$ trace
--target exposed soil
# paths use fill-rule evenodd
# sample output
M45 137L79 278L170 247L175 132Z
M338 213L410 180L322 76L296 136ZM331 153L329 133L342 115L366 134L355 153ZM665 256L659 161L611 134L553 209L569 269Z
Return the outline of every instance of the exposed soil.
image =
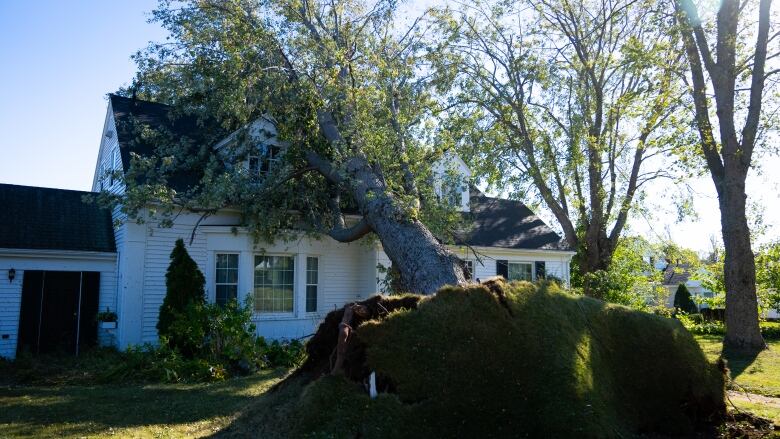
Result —
M330 373L334 365L340 327L344 314L345 307L328 314L306 346L308 357L302 366L295 372L294 376L303 376L308 381L313 380ZM416 309L423 296L408 295L400 296L381 296L377 295L366 300L347 305L351 306L360 305L368 312L362 315L357 313L352 317L351 327L356 328L366 321L383 318L394 311L402 309ZM354 334L348 338L343 366L343 372L345 376L354 381L363 382L370 372L365 363L365 345Z

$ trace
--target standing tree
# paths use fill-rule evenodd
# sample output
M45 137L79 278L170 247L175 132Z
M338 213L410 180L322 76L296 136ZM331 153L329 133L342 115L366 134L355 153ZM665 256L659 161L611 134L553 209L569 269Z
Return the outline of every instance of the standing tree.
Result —
M677 309L689 314L698 313L698 308L696 304L693 300L689 291L687 287L684 283L680 283L675 293L674 302L674 307Z
M183 313L189 304L205 304L205 279L194 260L189 255L182 239L178 239L170 256L171 261L166 274L166 295L160 308L157 326L158 333L162 336L170 336L169 329L178 315Z
M631 209L644 185L657 178L670 176L669 169L656 161L681 140L679 118L681 90L673 80L673 72L681 58L666 30L664 18L651 2L629 0L580 2L536 0L513 2L498 0L491 2L466 2L459 11L441 10L439 24L445 37L436 57L442 89L449 92L452 130L463 132L463 149L473 151L471 158L480 174L492 185L541 202L554 214L569 244L579 250L577 260L581 275L608 268Z
M200 123L218 126L244 140L226 148L227 153L216 153L208 142L195 143L180 139L160 143L155 155L134 159L128 191L120 200L127 212L137 212L151 201L167 207L159 210L174 214L178 207L209 215L226 206L239 207L256 236L271 239L286 230L301 229L327 234L339 242L351 242L375 232L407 291L431 293L444 285L465 282L461 263L425 224L435 198L425 182L430 174L430 163L436 155L431 141L433 124L428 123L432 103L420 67L421 36L417 21L402 33L395 18L397 3L392 0L379 0L371 4L360 0L319 1L315 0L196 0L181 2L162 0L152 19L170 31L169 41L152 45L135 56L139 68L133 92L141 97L174 105L180 113L200 115ZM268 172L258 173L236 164L257 153L257 147L271 132L282 141L279 152L273 152L275 164ZM201 180L191 190L175 192L166 184L170 175L179 169L200 170ZM360 220L349 224L343 213L347 206L360 215ZM255 131L253 122L262 119L272 129ZM139 128L138 134L166 139L165 133L150 134Z
M756 291L756 271L746 212L746 179L751 167L756 144L761 143L762 123L762 107L768 77L780 70L767 70L767 60L778 56L779 52L768 55L768 43L780 36L780 32L772 28L770 0L760 0L757 12L753 1L724 0L718 3L706 3L702 5L717 5L714 27L705 22L713 16L691 0L675 0L678 22L690 70L690 89L695 109L695 122L700 138L700 151L705 161L718 195L725 252L724 269L726 296L726 335L724 339L724 349L739 351L757 351L766 347L759 328ZM711 119L712 112L717 116L715 125Z

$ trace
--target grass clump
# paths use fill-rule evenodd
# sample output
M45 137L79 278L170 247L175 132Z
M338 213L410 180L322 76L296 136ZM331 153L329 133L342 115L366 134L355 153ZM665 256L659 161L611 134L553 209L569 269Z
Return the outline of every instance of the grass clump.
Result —
M690 334L678 322L588 298L570 296L552 285L535 286L529 283L502 284L492 292L484 286L442 289L433 298L420 300L416 310L395 310L383 319L365 322L355 330L360 343L364 344L366 370L376 371L382 387L390 391L371 401L360 383L338 376L325 376L307 385L297 398L291 399L284 415L267 420L267 431L274 431L273 423L292 423L294 436L355 437L407 437L412 436L469 437L490 436L607 437L630 436L643 433L686 434L724 414L724 372L707 360Z

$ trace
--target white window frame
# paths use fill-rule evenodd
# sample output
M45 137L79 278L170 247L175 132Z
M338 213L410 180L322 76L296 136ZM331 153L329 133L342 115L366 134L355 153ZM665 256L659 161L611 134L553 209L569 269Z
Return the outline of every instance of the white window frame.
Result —
M314 314L318 312L320 308L320 287L321 257L317 255L306 255L305 259L306 263L305 272L305 279L303 291L304 312L307 314ZM308 288L313 285L316 289L315 300L315 308L312 312L308 310ZM316 282L310 284L308 275L311 270L309 268L309 259L313 259L317 261Z
M507 261L507 276L509 277L510 269L510 265L526 265L530 266L531 279L527 280L532 282L536 280L535 271L535 266L534 262L530 261L513 261L509 260L511 261ZM514 279L508 278L507 281L516 280L526 280L524 279Z
M281 154L281 150L280 146L268 143L268 144L259 144L254 152L247 157L247 169L251 176L260 176L272 172L275 164L279 162L279 157ZM263 165L267 162L268 164L268 169L263 171ZM257 165L253 168L252 164L252 160L256 160ZM274 151L274 148L278 151L274 154L270 154ZM264 148L264 151L260 152L260 148Z
M218 285L236 285L236 300L241 301L240 287L241 279L241 255L239 252L231 251L215 251L214 254L213 264L214 268L214 303L217 303L218 298L217 295ZM229 282L219 282L217 274L218 267L217 266L220 255L235 255L237 258L237 262L236 271L237 275L235 283ZM233 267L229 267L226 269L230 269Z
M465 259L464 262L465 269L469 271L469 273L470 277L465 280L475 281L476 280L475 271L475 265L474 260L469 259Z
M296 254L286 253L253 253L251 257L251 290L250 294L253 300L253 314L260 319L270 319L280 317L288 318L297 316L296 308L298 304L298 300L299 283L297 278L299 269ZM293 302L291 311L260 311L256 308L257 304L255 276L256 258L259 257L286 257L291 259L293 264L292 297Z

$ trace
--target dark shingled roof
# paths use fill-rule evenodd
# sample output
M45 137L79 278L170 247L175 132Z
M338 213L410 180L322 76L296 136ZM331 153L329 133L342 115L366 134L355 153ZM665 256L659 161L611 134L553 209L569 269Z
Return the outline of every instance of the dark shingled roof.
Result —
M686 283L690 278L690 268L691 268L689 264L673 264L669 263L663 271L663 285L678 285L682 283Z
M110 210L99 207L96 203L84 203L81 198L90 192L76 191L5 184L0 184L0 203L3 207L0 211L0 248L52 250L70 250L104 252L116 252L111 215Z
M175 116L172 112L173 107L169 105L109 94L117 130L117 136L122 161L123 171L127 174L131 163L131 152L143 157L152 156L158 146L144 141L137 136L136 127L143 126L165 135L169 134L175 137L186 137L193 143L203 142L207 129L198 125L198 117L191 115ZM169 185L178 191L183 191L198 183L202 175L202 170L191 169L186 171L178 171L168 178Z
M460 237L459 243L474 246L507 248L514 249L571 250L565 241L536 215L523 203L519 201L488 197L472 187L471 194L471 212L466 214L473 222L473 227Z

